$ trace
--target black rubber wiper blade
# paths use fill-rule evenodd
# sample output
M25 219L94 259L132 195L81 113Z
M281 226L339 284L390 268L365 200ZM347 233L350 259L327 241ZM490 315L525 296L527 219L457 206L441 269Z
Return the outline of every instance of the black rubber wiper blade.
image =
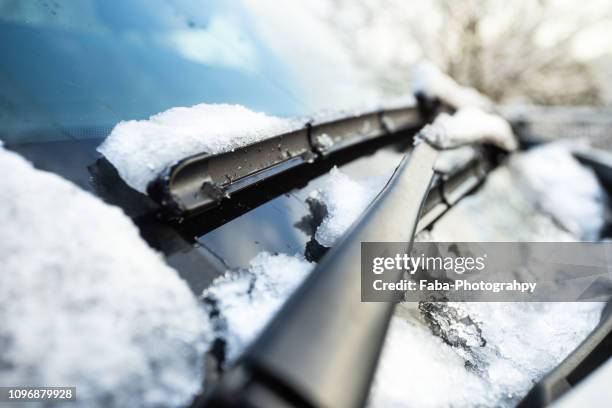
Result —
M197 154L181 160L169 167L148 186L148 194L170 214L179 217L191 215L217 206L222 199L230 196L234 193L253 186L262 181L294 168L323 160L330 155L354 146L412 129L416 131L425 123L425 119L416 105L366 112L325 121L307 123L304 128L277 136L223 153L213 155L205 153Z

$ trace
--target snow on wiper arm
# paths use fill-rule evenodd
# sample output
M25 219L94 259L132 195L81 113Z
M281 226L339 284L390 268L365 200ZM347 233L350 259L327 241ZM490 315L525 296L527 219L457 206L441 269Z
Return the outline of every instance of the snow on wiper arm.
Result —
M486 143L495 145L507 151L515 151L518 147L518 142L508 122L500 116L485 112L477 108L468 107L459 109L452 115L441 113L437 116L433 123L426 126L419 133L419 137L439 149L451 149L475 143L481 144Z
M117 169L124 180L135 189L147 193L173 215L180 216L202 211L217 205L221 199L278 174L305 164L322 161L329 155L355 145L405 131L411 135L423 125L424 121L412 98L407 105L369 111L348 112L341 116L336 115L318 116L309 121L304 119L281 119L254 112L239 106L202 104L191 108L176 108L154 116L147 121L122 122L117 125L107 140L98 148Z
M176 162L197 153L217 154L234 150L239 147L257 142L272 136L303 128L305 121L297 119L286 119L255 112L239 105L217 104L201 104L190 107L175 107L152 116L145 120L120 121L98 149L115 167L125 182L136 190L145 193L148 185L166 168Z

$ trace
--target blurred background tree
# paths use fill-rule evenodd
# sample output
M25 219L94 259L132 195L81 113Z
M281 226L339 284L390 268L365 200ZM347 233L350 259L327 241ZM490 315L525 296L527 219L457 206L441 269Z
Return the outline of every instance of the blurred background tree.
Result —
M602 64L608 71L612 65L610 58L600 56L612 50L612 2L591 0L581 1L516 0L511 2L499 0L433 0L422 5L403 0L329 0L329 6L318 10L341 38L350 48L352 56L372 78L391 92L406 89L410 82L410 67L417 60L423 58L430 60L459 82L474 87L497 102L516 102L555 105L598 105L604 102L604 90L611 79L601 75Z

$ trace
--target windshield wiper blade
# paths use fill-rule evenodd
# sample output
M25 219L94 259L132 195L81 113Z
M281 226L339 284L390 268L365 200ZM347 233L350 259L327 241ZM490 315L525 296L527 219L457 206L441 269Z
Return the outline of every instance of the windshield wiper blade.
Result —
M217 206L221 200L291 169L322 161L335 154L359 144L365 144L403 132L414 134L427 120L416 105L393 108L357 114L327 121L307 123L304 128L219 154L200 153L183 159L169 167L148 186L148 194L156 201L172 216L183 217L195 214Z

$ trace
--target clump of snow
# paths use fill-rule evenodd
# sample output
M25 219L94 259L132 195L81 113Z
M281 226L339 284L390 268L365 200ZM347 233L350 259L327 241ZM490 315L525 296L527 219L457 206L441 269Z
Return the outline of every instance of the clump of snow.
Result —
M478 156L478 151L472 146L466 145L454 149L444 150L440 152L434 166L435 171L449 174L459 169Z
M493 104L488 98L472 88L460 85L429 61L422 61L414 66L413 71L413 92L416 94L420 93L428 97L437 97L444 102L455 108L470 107L474 107L489 111L492 110Z
M333 140L328 134L324 133L323 134L317 135L315 142L316 146L320 149L323 150L327 150L334 146L334 142Z
M369 405L375 407L395 406L400 407L486 406L505 407L515 406L536 382L558 364L575 348L598 323L602 307L602 303L457 303L448 305L449 310L455 308L462 311L455 316L468 316L479 324L482 333L464 332L464 345L451 345L431 333L419 317L402 313L401 309L411 305L401 305L392 321L371 392ZM472 355L472 359L466 360L465 355L467 349ZM441 308L440 319L445 320L447 316ZM480 336L487 341L483 345Z
M328 178L320 189L310 192L308 200L316 201L322 205L325 215L315 234L315 239L323 246L330 247L344 234L383 188L390 177L386 176L373 177L363 180L354 180L342 172L335 166L331 171Z
M127 184L144 194L148 184L164 169L178 160L202 152L214 154L228 151L280 134L294 130L303 125L301 120L280 118L253 111L239 105L217 104L200 104L190 107L176 107L152 116L147 120L133 120L119 122L105 141L97 149L113 164Z
M581 165L572 155L568 147L561 145L546 145L513 155L507 166L500 167L488 175L486 182L477 194L466 197L435 224L428 240L437 241L553 241L596 240L606 220L606 194L591 169Z
M434 146L441 149L451 149L459 146L477 143L491 143L510 152L518 148L518 143L508 122L498 115L487 113L480 109L471 107L460 108L453 116L446 113L439 114L432 124L427 125L419 132L419 136Z
M140 237L137 229L120 209L108 205L54 174L36 170L21 157L0 147L0 225L0 322L0 374L2 385L35 386L45 385L76 386L78 393L76 406L185 406L200 389L208 322L196 299L174 270L167 266L159 255L149 248Z
M486 385L477 375L465 369L463 359L439 338L434 336L422 322L393 316L370 394L368 406L373 407L440 407L472 405L472 401L477 402L488 393Z
M465 197L434 224L432 231L428 233L422 233L420 239L425 241L456 242L522 241L572 241L576 239L558 226L549 214L539 211L535 203L536 197L529 194L526 189L517 184L517 176L508 166L498 168L488 175L484 184L475 194Z
M537 204L542 210L550 215L571 234L582 240L596 240L605 223L607 198L605 192L601 187L593 171L581 165L572 155L568 148L557 144L553 144L534 149L513 159L510 163L511 167L522 181L530 196L535 198Z
M223 276L216 279L210 287L204 291L203 296L219 314L215 321L217 336L225 341L227 361L233 361L260 332L267 323L278 311L284 302L315 266L301 257L282 254L273 255L266 252L261 252L251 260L248 270L228 272Z
M447 241L547 241L593 240L597 238L606 220L607 197L592 171L579 163L565 146L550 145L539 147L512 157L508 166L500 167L490 174L484 186L474 195L466 197L435 224L430 240ZM325 216L315 232L315 238L322 246L331 247L357 219L383 188L391 175L372 177L356 180L334 168L323 186L310 193L308 200L315 201L323 207ZM440 162L438 170L450 170L474 156L474 151L462 148L443 152L441 158L447 153L452 155L447 160ZM437 230L444 231L444 239L436 235Z

